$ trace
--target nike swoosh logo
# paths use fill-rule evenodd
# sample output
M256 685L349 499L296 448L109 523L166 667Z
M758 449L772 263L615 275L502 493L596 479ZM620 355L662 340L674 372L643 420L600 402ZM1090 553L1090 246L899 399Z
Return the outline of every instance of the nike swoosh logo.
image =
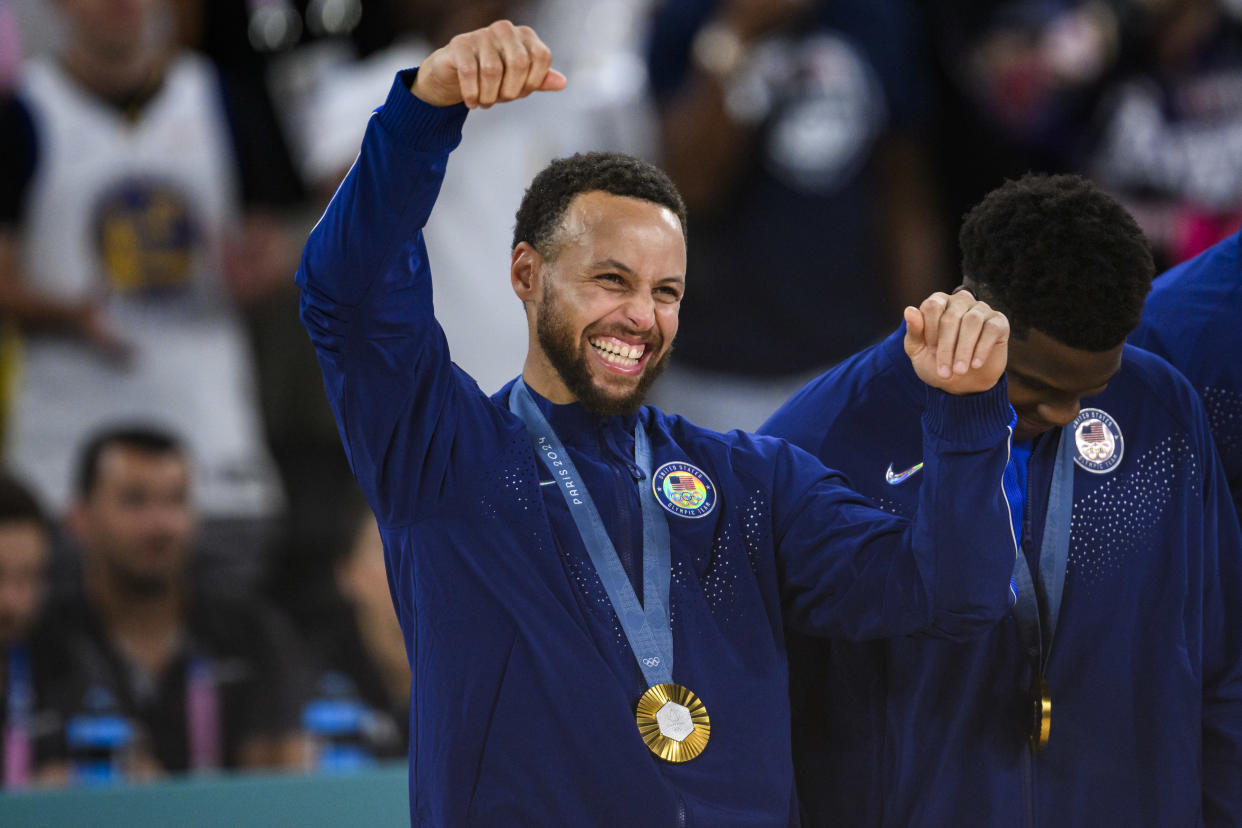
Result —
M903 482L915 474L922 470L925 463L921 462L904 471L895 473L891 462L886 471L885 478L886 482L891 485L897 485Z

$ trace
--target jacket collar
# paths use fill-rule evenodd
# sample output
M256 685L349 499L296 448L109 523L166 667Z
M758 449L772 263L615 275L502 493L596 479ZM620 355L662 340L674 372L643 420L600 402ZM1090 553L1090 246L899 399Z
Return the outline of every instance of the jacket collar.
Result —
M561 441L566 445L597 446L602 438L619 441L621 446L632 444L634 430L639 415L635 413L612 416L600 416L589 411L579 402L564 404L556 404L548 400L532 388L527 387L536 405L547 419ZM497 399L507 410L509 398L515 380L505 385L497 395Z

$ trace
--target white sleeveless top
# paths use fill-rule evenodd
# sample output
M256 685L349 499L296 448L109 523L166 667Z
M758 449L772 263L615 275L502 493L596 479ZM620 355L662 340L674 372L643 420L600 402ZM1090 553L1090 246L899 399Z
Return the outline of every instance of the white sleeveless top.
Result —
M30 62L20 90L35 122L39 153L23 216L23 275L31 289L63 300L99 300L111 328L134 347L133 359L124 366L109 360L80 341L60 335L32 335L25 340L7 452L14 469L37 486L51 508L60 511L69 503L76 460L84 443L97 429L121 423L148 422L170 430L183 439L194 457L196 501L207 517L258 517L272 514L282 500L274 468L263 442L248 344L220 277L223 243L239 216L233 156L214 72L202 58L183 54L168 66L161 88L132 124L113 106L98 100L49 59Z

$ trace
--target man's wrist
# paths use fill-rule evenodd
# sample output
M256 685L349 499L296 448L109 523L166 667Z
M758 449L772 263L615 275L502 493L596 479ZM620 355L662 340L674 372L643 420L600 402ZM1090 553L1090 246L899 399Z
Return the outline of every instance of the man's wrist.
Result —
M413 94L411 90L418 69L414 68L398 73L387 99L375 116L390 134L404 137L409 147L418 151L447 151L456 147L461 138L461 129L468 111L463 104L438 107Z
M1017 419L1008 401L1007 377L1003 375L992 388L982 392L972 394L956 395L930 386L926 388L927 400L923 416L924 425L934 434L951 442L970 445L994 442L997 435L1007 429L1011 431Z

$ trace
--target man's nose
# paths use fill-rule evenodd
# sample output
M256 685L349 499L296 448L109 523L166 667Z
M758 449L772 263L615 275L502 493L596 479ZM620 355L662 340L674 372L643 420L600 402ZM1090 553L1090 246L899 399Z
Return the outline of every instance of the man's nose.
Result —
M649 330L654 325L655 315L655 303L654 298L644 292L633 296L627 301L624 311L628 321L636 330L641 331Z

